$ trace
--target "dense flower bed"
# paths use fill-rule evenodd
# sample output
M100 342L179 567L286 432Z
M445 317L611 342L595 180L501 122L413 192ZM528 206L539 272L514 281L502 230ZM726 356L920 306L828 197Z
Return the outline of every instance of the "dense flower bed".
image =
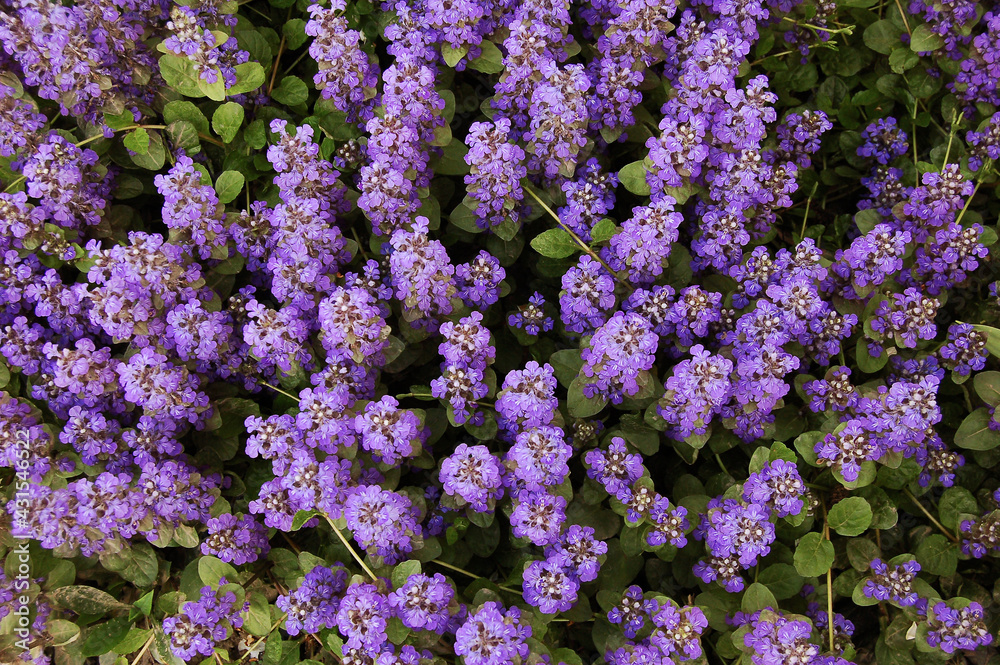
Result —
M0 0L0 471L5 509L0 525L0 663L439 665L867 664L995 663L1000 612L1000 371L1000 308L995 253L1000 142L1000 9L968 0L662 0L331 0L323 5L301 0Z

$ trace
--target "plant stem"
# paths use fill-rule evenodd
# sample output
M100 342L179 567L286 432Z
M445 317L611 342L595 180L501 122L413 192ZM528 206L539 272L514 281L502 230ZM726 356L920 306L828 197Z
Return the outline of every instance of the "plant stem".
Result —
M256 650L257 647L284 621L288 614L282 614L269 630L267 634L261 637L249 647L242 657L237 661L237 665L247 659L251 653Z
M827 598L828 632L830 651L835 653L835 639L832 582L832 567L826 571ZM824 527L824 538L830 542L830 533L826 503L823 501Z
M924 506L918 499L918 498L911 493L909 489L904 488L904 493L931 521L940 531L954 543L958 544L960 540L946 529Z
M271 389L292 399L298 402L299 398L277 387L265 382L261 381L260 384Z
M634 291L634 287L619 277L604 260L585 243L567 226L562 221L552 209L540 199L538 195L529 187L525 187L525 191L554 219L573 239L580 248L598 262L620 283L631 291Z
M137 664L145 654L151 645L154 640L156 633L156 629L154 628L150 636L146 641L139 652L136 656L132 661L132 665L137 665Z
M430 562L463 574L475 579L486 579L481 576L475 574L453 565L444 562L437 559L435 559ZM521 592L513 588L501 585L497 585L498 588L521 596Z
M818 180L814 185L808 198L807 198L802 225L799 241L800 242L804 240L811 203L812 200L818 187Z
M363 560L333 521L326 513L322 513L324 517L343 544L347 547L350 553L355 560L369 576L373 580L377 580L376 576Z

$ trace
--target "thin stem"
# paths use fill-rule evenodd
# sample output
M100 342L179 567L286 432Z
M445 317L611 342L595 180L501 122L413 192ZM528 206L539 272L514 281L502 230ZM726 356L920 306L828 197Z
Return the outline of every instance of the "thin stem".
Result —
M363 560L333 521L326 513L322 513L324 517L340 540L348 549L350 553L355 560L369 576L373 580L377 580L376 576Z
M305 56L308 55L308 50L300 55L283 73L283 76L289 74L293 70L296 65L298 65Z
M26 180L26 176L22 175L12 181L3 192L8 193L14 188L18 185Z
M225 147L225 144L221 141L210 136L208 136L202 133L198 133L199 140L200 139L221 147Z
M279 45L278 51L276 55L270 80L267 92L268 96L270 96L273 90L275 84L280 61L282 55L286 45L286 36L282 35ZM291 7L286 18L286 22L291 19L292 12Z
M453 565L436 559L430 561L430 562L460 573L475 579L486 579L481 576L475 574ZM498 588L521 596L521 592L513 588L501 585L497 585Z
M715 458L722 471L731 477L733 477L732 474L728 470L726 466L723 462L719 454L715 454Z
M987 159L987 163L985 163L980 167L981 173L977 180L973 191L966 201L965 205L956 219L956 224L960 224L963 217L970 205L978 190L982 183L982 181L989 169L990 169L992 165Z
M804 240L811 203L812 200L818 187L818 180L814 185L810 194L807 199L806 204L799 241L800 242Z
M253 653L260 644L284 621L288 614L282 614L269 630L268 633L261 637L254 643L250 646L237 663L237 665L247 659L251 653Z
M139 652L136 656L132 661L132 665L137 665L137 664L145 654L151 645L154 640L155 636L155 630L154 628L150 636L146 641Z
M956 118L957 112L953 112L953 115L951 125L951 129L948 135L948 142L946 150L946 154L944 158L941 171L942 173L947 166L951 148L957 127L956 122Z
M399 400L410 397L417 398L425 398L438 399L434 395L426 393L407 393L395 395L395 399ZM469 403L488 408L494 408L496 403L479 400L480 401L469 401Z
M931 521L941 532L953 542L957 544L961 541L957 537L952 534L940 523L908 489L904 488L904 493Z
M751 63L750 64L751 67L761 63L769 58L776 58L795 53L800 52L796 49L792 50L788 50L774 54L767 55L762 58Z
M354 238L358 245L360 251L364 259L367 261L369 257L368 256L363 245L359 236L356 229L352 227L351 230Z
M298 402L299 398L277 387L265 382L261 381L260 384L271 389L292 399Z
M538 197L531 187L525 187L525 191L541 205L544 210L569 234L580 248L598 262L620 283L633 292L635 288L619 277L604 260L585 243L567 226L562 221L554 211Z
M902 6L899 0L895 0L895 3L899 11L905 26L907 33L912 36L912 32L909 25L908 21L906 17L907 15Z
M828 626L829 642L831 652L835 652L835 640L832 583L832 567L826 571L827 601ZM827 512L826 503L823 501L824 525L824 536L826 540L830 541L830 534L829 523L827 517Z

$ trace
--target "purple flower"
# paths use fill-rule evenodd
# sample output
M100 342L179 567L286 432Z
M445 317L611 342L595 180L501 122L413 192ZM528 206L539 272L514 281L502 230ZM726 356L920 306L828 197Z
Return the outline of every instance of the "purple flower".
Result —
M520 486L530 491L541 491L547 486L560 485L569 473L568 462L572 454L572 449L565 441L563 429L547 426L522 430L518 435L514 444L507 453L506 460Z
M560 296L560 306L562 320L567 330L580 333L590 333L604 323L615 304L614 279L601 264L587 255L582 255L577 265L566 271L562 278L562 292Z
M594 538L594 528L577 525L571 525L561 536L558 543L548 547L545 551L546 558L550 561L559 561L568 574L576 578L581 582L589 582L596 579L600 569L601 559L607 552L607 544Z
M992 644L993 636L986 625L983 607L978 602L971 602L964 608L956 609L943 602L938 602L933 606L932 615L928 622L930 627L927 637L928 644L939 648L947 654L953 653L957 650L974 650L981 646Z
M573 575L567 572L559 559L547 559L539 561L532 561L525 569L523 575L523 593L525 602L537 608L542 614L555 614L570 610L576 601L580 583Z
M496 500L503 496L503 469L498 459L483 445L469 446L463 443L458 446L452 454L444 459L441 464L440 480L446 493L459 498L470 505L471 509L477 512L485 512L493 510Z
M347 587L347 572L340 564L336 564L336 568L332 569L324 566L316 566L306 574L301 585L276 599L275 605L288 615L285 621L285 630L291 636L297 635L301 632L316 633L325 628L335 627L337 620L337 614L340 604L340 596Z
M380 401L367 403L363 414L359 414L355 419L354 425L360 437L362 447L376 455L384 464L395 465L402 459L412 457L420 453L423 441L423 427L417 415L407 409L398 409L399 402L391 396L383 396Z
M357 487L349 495L344 506L344 517L356 541L372 555L383 557L387 563L394 563L400 560L404 554L412 550L412 539L417 527L411 500L404 495L374 485Z
M526 640L532 635L531 627L521 623L521 611L515 607L508 609L505 613L503 606L494 602L487 602L461 625L456 632L454 649L456 654L462 657L466 665L508 665L528 657L529 649Z
M582 375L595 380L584 384L584 395L592 398L598 395L607 395L612 403L619 404L627 397L635 396L642 388L637 381L641 373L652 368L659 339L646 319L635 313L616 312L611 319L599 328L592 337L590 346L582 351L583 366Z
M515 370L508 373L497 396L496 407L500 427L508 433L513 435L526 429L548 425L552 420L558 407L558 400L554 394L557 383L552 366L548 364L540 365L534 361L529 361L523 370Z
M454 590L443 575L437 573L432 577L422 574L411 575L398 590L389 595L389 601L395 613L407 627L416 630L427 630L439 633L443 632L450 620L449 606L455 594Z
M374 656L381 652L387 640L386 632L390 615L389 600L372 583L351 584L340 603L336 616L337 627L345 638L345 646L363 651L370 656Z
M482 310L498 301L499 297L499 285L506 276L506 272L497 259L488 252L481 250L477 256L469 262L461 264L456 267L455 278L458 294L465 304L476 309Z
M588 467L588 475L602 484L609 494L616 495L625 490L630 489L632 485L643 473L642 459L640 455L629 453L623 438L615 436L606 450L596 449L588 452L585 457L585 461Z
M778 517L798 515L804 507L803 496L808 492L795 464L779 459L768 463L758 472L751 474L744 485L743 496L744 501L765 505L774 510Z
M543 492L525 492L516 498L513 512L510 517L513 535L518 538L525 538L538 546L550 545L557 542L565 517L566 499Z
M862 590L865 596L881 601L891 601L904 607L914 605L919 599L919 595L913 588L913 583L921 567L917 561L912 560L890 567L880 559L876 558L869 564L874 575L866 581Z

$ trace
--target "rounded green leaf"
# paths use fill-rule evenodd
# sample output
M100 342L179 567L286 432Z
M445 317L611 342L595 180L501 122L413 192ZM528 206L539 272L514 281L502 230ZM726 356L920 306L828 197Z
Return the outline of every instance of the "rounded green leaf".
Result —
M215 187L220 202L224 204L228 203L236 199L244 187L245 181L243 174L235 171L224 171L219 177L216 182Z
M825 574L832 566L835 556L833 543L823 538L818 532L810 532L801 538L796 548L793 559L795 569L804 577L813 577Z
M233 102L228 102L219 106L214 113L212 119L212 128L222 139L224 143L230 143L235 137L239 131L244 119L244 110L242 106Z
M838 534L846 536L857 536L864 532L871 524L874 513L867 501L861 497L849 497L840 501L831 508L828 515L828 523Z
M1000 433L990 429L989 424L992 419L988 409L984 407L975 410L964 419L955 434L954 441L955 445L962 448L973 450L990 450L1000 445Z
M531 240L531 247L543 256L559 259L568 257L580 250L579 245L574 241L572 236L565 230L561 228L554 228L543 232Z
M620 170L618 175L620 183L630 192L642 196L649 196L652 190L646 180L646 176L647 170L642 160L628 164Z

